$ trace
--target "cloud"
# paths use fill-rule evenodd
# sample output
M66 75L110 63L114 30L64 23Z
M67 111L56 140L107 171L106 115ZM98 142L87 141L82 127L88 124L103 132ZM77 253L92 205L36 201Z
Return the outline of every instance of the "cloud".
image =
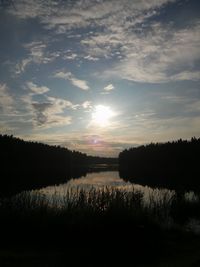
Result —
M94 0L64 1L59 2L53 1L36 0L34 3L27 0L19 0L16 4L16 9L11 9L8 11L22 19L31 18L37 18L43 27L54 31L54 33L61 34L67 32L71 38L78 38L78 43L85 52L80 52L81 56L76 53L70 53L63 57L68 60L80 59L80 57L88 61L97 61L101 58L109 59L113 59L115 63L101 75L107 78L113 76L133 81L151 83L163 83L172 81L189 80L199 80L196 61L200 59L199 51L200 33L200 21L188 24L187 28L183 28L176 29L172 23L158 23L151 19L159 15L160 10L168 4L178 2L175 0L156 0L148 1L126 0L122 1L116 0L112 0L108 1L104 0L98 1ZM17 73L23 72L26 67L32 62L39 64L45 64L50 62L55 59L58 55L54 55L47 52L46 44L37 41L24 45L25 49L29 52L29 57L16 65ZM69 80L73 85L84 90L90 89L86 81L78 79L70 72L65 73L65 79ZM82 28L83 34L78 34L74 32ZM90 31L84 31L83 29L90 29Z
M27 86L33 93L34 94L43 94L49 91L50 89L48 87L44 86L38 86L32 82L27 82Z
M8 125L4 122L0 122L0 133L3 134L13 134L16 130L16 128L14 127L10 127L12 126Z
M186 110L189 112L192 112L192 114L196 113L199 117L200 115L200 100L196 100L190 103L186 106Z
M105 87L104 88L105 91L109 91L114 90L114 88L113 84L110 84Z
M190 118L183 118L177 117L169 119L164 120L159 120L154 118L154 121L149 121L150 117L146 114L143 122L135 129L127 128L125 132L123 128L123 134L119 131L115 131L110 134L101 134L96 132L92 132L91 130L83 132L77 131L67 132L47 133L41 133L26 135L21 136L27 140L32 140L44 142L53 145L60 145L68 148L74 150L79 150L79 151L93 155L104 156L117 156L120 152L126 148L132 147L153 142L163 142L180 138L185 139L189 139L193 136L198 136L200 128L199 121L200 117ZM147 125L147 127L143 126Z
M36 41L26 44L24 44L24 48L29 51L29 54L33 59L36 63L40 63L43 61L44 51L45 47L46 49L46 44L45 44L40 41Z
M92 107L92 102L88 100L86 101L82 102L84 103L78 104L74 104L72 107L73 110L84 109L85 111L86 112L91 111L91 110L93 106Z
M46 126L48 121L49 121L49 117L47 111L51 110L52 106L52 104L50 103L32 103L33 111L35 112L35 116L34 121L35 122L37 126Z
M84 56L84 60L85 59L89 61L95 61L93 62L100 60L98 59L100 58L96 57L90 55L86 55L88 56Z
M85 47L85 49L90 56L90 57L94 58L98 58L102 57L107 58L111 58L114 56L113 51L114 50L119 48L122 42L121 38L120 40L121 33L117 32L118 33L111 32L113 31L108 31L107 33L101 32L98 33L98 32L94 35L81 40L81 44Z
M39 0L33 1L23 0L19 0L15 2L16 9L10 8L9 12L20 18L24 19L29 18L38 18L47 27L51 28L62 29L61 34L66 29L85 27L91 24L101 24L108 22L111 18L115 22L119 21L124 21L124 15L127 13L132 15L138 22L138 18L141 12L147 12L148 10L157 9L170 2L174 2L176 0L154 0L150 1L124 0L123 1L117 0L112 0L108 1L104 0L99 1L93 0L65 1L60 1L58 5L58 1L49 1Z
M15 73L18 74L25 72L26 68L31 64L45 64L49 63L53 61L60 56L60 51L56 51L52 52L48 51L48 48L46 44L45 44L41 41L34 41L32 42L23 44L23 49L24 47L26 54L27 52L27 57L18 62L15 67Z
M185 71L181 72L175 75L172 75L171 78L172 81L176 80L179 81L189 80L198 81L200 80L200 71Z
M64 80L68 80L72 83L71 84L83 90L89 90L89 87L86 81L84 80L77 79L71 72L57 72L54 76L54 77L59 78L66 79Z
M106 137L98 134L84 133L74 131L69 133L59 133L37 134L23 135L22 138L26 140L31 140L43 142L53 145L60 145L68 148L72 150L78 150L82 152L90 155L107 156L116 156L126 147L131 146L131 141L124 142L123 144L123 140L118 140L110 136Z
M33 1L25 0L17 0L19 1L15 1L15 7L17 8L13 8L11 5L9 12L18 17L22 19L33 18L41 17L51 15L51 13L55 12L57 5L56 1L51 1L37 0Z
M74 106L70 101L58 98L53 97L45 96L45 101L41 102L35 101L33 101L32 96L34 95L30 94L22 97L21 96L21 100L25 103L27 111L32 117L32 119L33 125L35 129L40 128L52 128L58 126L63 126L71 124L72 119L71 116L66 116L65 111L69 109L74 109Z
M85 109L91 109L92 107L92 102L90 101L87 101L83 102L81 106Z
M12 112L14 111L13 108L14 104L14 100L13 96L9 93L9 89L7 85L4 83L5 84L0 84L0 109L3 113L3 114L7 115Z
M191 26L185 29L175 30L173 27L164 25L157 23L151 24L145 34L141 34L133 33L128 36L124 33L123 37L120 33L119 38L121 41L121 46L120 51L123 57L120 61L115 64L112 68L104 73L107 77L113 76L135 81L139 82L156 83L163 83L172 81L189 80L200 80L199 71L195 69L196 62L200 59L199 47L200 39L200 21L195 23Z
M53 104L54 108L54 112L58 113L62 113L65 108L73 109L74 106L71 101L66 100L64 99L52 97L47 97L47 100L51 103Z
M24 58L26 59L22 59L21 62L17 63L15 67L15 72L16 74L20 74L24 72L27 66L31 63L32 59L30 58Z
M68 60L73 60L77 58L79 56L75 53L69 53L62 58Z
M41 103L33 102L32 105L35 116L34 123L36 127L50 128L52 127L59 126L63 126L71 124L71 117L69 116L64 115L64 109L68 107L69 106L69 102L61 99L49 98L48 97L49 102L45 102Z

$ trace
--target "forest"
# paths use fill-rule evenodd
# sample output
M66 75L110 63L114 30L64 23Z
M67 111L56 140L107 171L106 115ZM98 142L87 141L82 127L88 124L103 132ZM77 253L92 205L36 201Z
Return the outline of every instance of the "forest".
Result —
M200 189L200 172L199 165L200 143L200 139L193 137L189 141L180 139L176 141L161 143L153 143L124 150L119 155L119 168L120 176L129 181L145 185L167 187L165 188L182 189Z
M200 177L199 165L200 139L193 137L190 141L180 139L176 141L163 143L153 143L124 150L119 154L119 158L108 158L89 156L86 154L76 151L72 151L66 148L59 146L54 146L36 142L27 141L8 135L0 135L0 156L1 168L0 191L0 195L17 193L23 190L29 190L44 187L42 186L53 185L63 183L72 178L78 178L85 175L92 170L91 166L95 165L104 164L110 166L119 164L119 169L120 177L127 181L157 187L161 187L184 190L200 190ZM95 171L101 171L101 167L95 169Z
M0 135L0 160L1 164L0 195L9 193L13 194L24 190L28 190L45 186L63 183L72 178L77 178L86 174L91 164L109 164L117 162L115 158L106 158L89 156L83 153L75 151L72 151L66 148L58 146L52 146L37 142L25 141L15 137L7 135Z

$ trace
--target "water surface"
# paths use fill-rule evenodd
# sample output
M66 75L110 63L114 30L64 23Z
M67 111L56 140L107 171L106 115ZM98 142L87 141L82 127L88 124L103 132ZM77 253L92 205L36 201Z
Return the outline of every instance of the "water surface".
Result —
M142 192L144 197L143 198L144 202L148 205L151 200L160 201L164 198L170 199L175 194L175 190L152 188L148 186L144 186L125 181L120 177L118 171L103 171L101 172L97 172L89 173L85 176L81 177L77 179L72 179L65 183L66 184L62 184L55 186L50 186L40 189L39 192L49 196L55 195L59 198L61 198L67 194L67 193L79 190L89 191L93 189L111 189L109 190L115 189L129 191L137 190Z
M150 211L155 208L157 210L161 209L159 212L160 219L159 219L162 223L163 227L171 227L174 223L170 214L171 206L174 200L177 196L177 192L175 190L171 190L163 188L152 188L148 186L144 186L126 181L120 178L118 171L101 171L89 173L77 179L72 179L63 184L53 186L49 186L41 189L32 191L27 193L33 196L35 195L40 201L44 195L45 204L47 200L49 206L54 207L59 209L71 203L75 203L78 198L80 199L80 189L87 193L88 191L88 198L92 190L97 190L96 197L98 194L98 190L112 190L109 192L113 192L117 190L122 190L126 192L126 197L129 192L137 191L141 192L142 200L142 204ZM200 222L194 218L191 217L185 225L185 229L198 233L200 232ZM187 201L195 203L195 202L199 202L199 196L195 195L194 192L183 192L182 195Z

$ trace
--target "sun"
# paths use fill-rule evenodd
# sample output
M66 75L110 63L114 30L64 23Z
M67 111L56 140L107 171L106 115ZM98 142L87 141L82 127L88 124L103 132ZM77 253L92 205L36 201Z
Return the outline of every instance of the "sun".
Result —
M104 127L108 126L110 122L110 119L114 116L114 112L112 111L110 107L102 105L97 105L94 110L92 114L92 119L93 123L99 126Z

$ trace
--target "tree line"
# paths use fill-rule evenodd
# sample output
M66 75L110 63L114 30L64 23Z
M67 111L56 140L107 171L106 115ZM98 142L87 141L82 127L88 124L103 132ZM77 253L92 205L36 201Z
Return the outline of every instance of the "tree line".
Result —
M129 181L146 185L154 186L158 186L179 189L200 189L200 169L199 165L200 145L200 139L194 137L189 140L184 140L180 139L176 141L161 143L152 143L124 150L119 155L119 169L121 177Z
M86 174L88 170L88 166L91 164L111 164L117 160L113 158L107 158L88 156L87 154L76 151L72 151L66 148L59 146L53 146L41 143L22 140L11 135L0 135L0 162L1 166L0 171L0 194L11 192L19 192L17 191L32 189L48 185L63 183L72 178L77 178Z

